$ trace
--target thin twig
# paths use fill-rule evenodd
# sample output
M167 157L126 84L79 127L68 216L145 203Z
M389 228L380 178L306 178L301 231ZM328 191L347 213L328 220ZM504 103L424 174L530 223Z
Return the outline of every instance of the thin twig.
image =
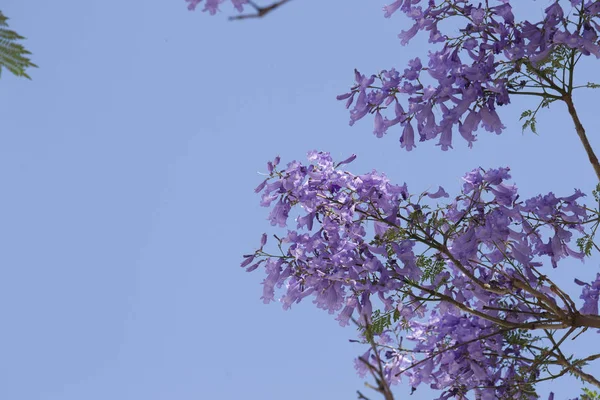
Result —
M270 5L262 7L249 0L248 3L251 6L257 11L253 14L245 14L234 16L229 17L229 20L239 20L257 18L261 18L283 5L292 0L281 0Z

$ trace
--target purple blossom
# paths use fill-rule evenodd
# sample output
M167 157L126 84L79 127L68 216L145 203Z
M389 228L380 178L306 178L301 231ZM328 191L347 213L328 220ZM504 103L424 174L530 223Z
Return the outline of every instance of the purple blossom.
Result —
M461 136L471 148L477 139L474 133L481 124L486 131L500 134L505 130L496 108L509 104L511 96L524 88L531 80L521 66L528 63L539 67L558 49L565 46L585 56L592 55L600 58L599 24L594 20L600 12L597 2L587 1L580 20L564 10L562 1L554 1L543 11L538 22L516 21L509 1L502 1L500 5L488 7L465 0L446 2L415 0L398 0L384 7L384 15L387 19L400 9L412 22L409 29L400 31L400 45L405 45L421 31L430 31L430 43L441 43L440 48L430 51L426 68L411 60L404 73L395 80L384 78L385 72L369 77L369 84L353 86L350 92L337 98L347 100L346 106L350 107L356 94L358 100L350 111L350 125L370 114L374 114L375 120L374 132L378 138L400 121L397 114L394 119L385 115L385 105L406 98L408 109L403 118L417 121L417 129L421 142L438 138L438 144L443 151L453 148L452 139L454 129L457 128ZM449 18L463 23L455 34L446 35L438 30L438 24ZM426 70L431 80L427 82L422 70ZM401 136L408 136L405 125ZM403 145L409 152L413 145ZM381 84L373 84L374 80L381 80ZM406 139L400 142L412 143ZM456 39L447 40L448 36Z
M442 197L449 197L449 194L440 186L436 192L434 193L429 193L427 194L430 198L435 199Z
M383 9L385 12L383 17L388 18L398 10L402 4L403 0L397 0L395 1L389 5L384 6Z
M584 305L580 310L581 313L586 314L599 315L598 305L600 294L600 273L598 273L595 280L591 283L587 283L583 282L578 279L575 279L575 283L583 287L582 289L582 293L580 297L584 301Z
M395 185L377 171L357 176L339 167L354 161L355 156L336 164L328 153L313 151L308 154L309 165L293 161L280 170L273 161L268 183L262 186L263 205L272 207L270 220L282 227L294 208L298 227L276 237L281 254L263 252L265 235L256 254L246 256L243 266L264 267L263 302L272 302L281 290L279 299L285 309L310 296L317 307L335 315L341 326L348 325L352 314L363 325L372 323L378 304L382 304L381 313L397 310L399 318L410 327L410 335L404 336L421 355L440 354L416 365L419 359L400 350L381 352L387 381L397 383L404 375L412 385L428 384L449 396L456 387L471 388L482 398L512 397L521 376L513 372L529 364L516 358L497 359L503 354L512 354L521 350L499 333L502 325L494 321L506 321L516 324L544 321L544 312L533 293L543 293L546 302L558 304L562 301L542 278L538 269L544 259L557 266L566 258L582 258L568 246L588 218L587 210L576 201L584 195L578 190L572 196L558 197L551 193L519 201L516 186L509 184L509 168L477 169L465 174L462 191L446 205L434 206L426 201L450 196L443 188L412 197L405 185ZM591 284L575 281L582 286L583 313L597 314L600 277L598 273L598 279ZM421 256L424 239L435 253L430 260L439 260L442 270L434 277L427 277ZM376 336L384 344L405 328L399 322ZM448 299L425 304L415 300L429 297L438 292ZM537 292L527 292L515 288L531 284ZM475 315L464 312L457 304L480 313ZM370 350L363 356L374 361L375 354ZM365 372L364 363L356 363L359 373ZM440 352L440 346L448 346L449 350ZM504 303L513 305L502 312ZM382 302L374 304L373 295Z
M407 149L407 151L410 151L417 146L415 146L414 137L414 130L410 121L405 124L404 128L403 133L400 139L401 147Z

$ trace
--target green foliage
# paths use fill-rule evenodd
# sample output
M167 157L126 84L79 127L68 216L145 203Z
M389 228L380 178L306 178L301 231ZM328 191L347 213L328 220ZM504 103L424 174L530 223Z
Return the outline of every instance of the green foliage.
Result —
M536 127L536 121L535 116L532 116L533 112L533 110L525 110L521 115L520 120L521 120L525 119L525 123L523 124L522 129L523 133L527 128L531 128L532 132L537 134Z
M555 51L551 52L549 56L545 61L540 68L541 72L548 76L552 76L556 75L557 71L560 71L566 68L569 64L569 59L574 55L573 49L568 48L564 46L558 46Z
M380 310L376 310L372 315L371 332L376 335L380 334L387 328L391 326L391 317L392 317L390 313L381 313Z
M537 130L536 123L537 122L536 117L539 110L543 108L549 108L550 104L557 100L554 98L547 97L542 99L538 106L535 110L525 110L521 115L520 120L526 119L522 127L523 132L528 128L535 134L537 134Z
M594 238L591 234L586 234L586 235L582 237L577 239L577 245L580 251L584 253L587 257L591 256L591 252L594 247Z
M594 190L592 192L594 198L596 202L600 204L600 184L598 184Z
M14 31L10 30L7 23L8 18L0 11L0 76L3 68L5 68L16 76L20 76L31 79L29 75L26 72L26 68L37 67L27 56L31 53L25 49L18 41L25 39Z
M428 281L433 284L435 277L443 271L445 266L445 262L442 258L436 257L428 257L423 255L419 255L417 259L417 266L423 270L422 282Z
M519 346L526 346L536 340L529 331L522 329L514 329L516 330L511 330L504 333L504 337L508 344Z
M401 316L399 311L396 308L394 311L386 312L381 312L380 310L376 310L372 313L371 320L371 324L367 328L363 327L358 327L363 333L367 341L367 342L371 342L375 336L379 335L392 326L392 324L399 321Z
M594 391L591 390L587 388L583 388L582 390L583 392L580 398L580 400L600 400L600 395L598 392Z

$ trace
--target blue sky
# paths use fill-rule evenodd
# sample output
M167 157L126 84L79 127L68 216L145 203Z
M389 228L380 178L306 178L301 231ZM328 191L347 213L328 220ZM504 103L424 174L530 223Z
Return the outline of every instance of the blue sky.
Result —
M246 274L238 267L242 255L256 248L261 233L271 229L253 191L268 160L279 154L284 162L302 158L311 149L330 151L338 159L358 154L350 170L359 173L377 169L416 192L440 185L455 194L463 173L476 167L510 166L523 196L551 191L567 195L577 187L589 193L596 182L562 104L541 115L537 135L521 132L518 116L532 102L519 99L500 113L508 129L500 136L482 132L472 151L456 137L453 151L443 152L427 141L410 154L399 149L397 129L378 141L373 135L370 119L349 127L347 110L334 97L353 85L353 68L368 74L393 67L402 68L411 57L426 54L426 40L416 40L413 46L401 47L396 36L407 24L403 17L383 19L380 1L294 1L262 20L230 22L225 18L233 12L228 5L216 18L200 12L188 12L183 0L177 1L29 2L6 0L2 6L12 28L28 38L26 44L39 68L31 71L32 82L4 73L0 82L0 244L0 398L15 400L195 399L352 399L364 383L354 373L352 358L362 353L362 347L347 342L355 337L352 328L341 329L333 318L306 302L285 313L278 304L262 305L261 272ZM593 132L598 126L594 92L580 93L576 99L583 123ZM599 270L597 260L581 265L565 266L564 283L572 288L573 271L587 281ZM547 2L538 0L525 10L536 14ZM574 386L555 386L558 394L573 395ZM582 82L592 75L594 63L582 67ZM398 398L411 392L408 387L397 387ZM413 399L431 398L422 390ZM591 142L600 148L597 136Z

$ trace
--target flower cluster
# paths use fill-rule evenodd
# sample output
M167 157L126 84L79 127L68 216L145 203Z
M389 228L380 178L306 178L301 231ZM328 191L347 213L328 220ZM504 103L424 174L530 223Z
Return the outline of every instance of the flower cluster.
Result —
M600 2L587 0L554 1L545 10L545 17L539 22L516 22L509 0L497 0L498 5L485 8L481 3L464 0L423 1L419 0L397 0L384 8L385 17L389 17L399 9L415 22L410 29L399 34L402 45L406 44L421 30L429 31L429 43L443 43L441 50L429 52L427 67L418 58L412 59L402 72L392 69L368 77L355 70L356 83L348 93L338 96L338 100L346 100L346 107L350 109L350 125L370 113L374 115L374 134L380 138L394 125L402 125L401 147L409 151L415 147L415 126L421 142L437 138L442 151L451 148L454 126L471 148L476 138L475 132L481 126L487 131L499 134L505 129L496 111L497 107L510 103L510 95L525 94L543 97L548 100L558 100L569 91L568 83L555 78L554 73L557 68L572 68L579 56L592 54L600 59L599 22ZM459 18L465 21L464 27L453 37L443 34L438 28L442 20ZM398 99L404 95L408 96L408 105L404 108ZM432 84L425 83L427 76L433 79Z
M456 396L475 388L483 398L496 398L526 390L539 375L532 359L523 354L531 337L525 332L538 329L556 329L572 326L569 318L579 313L569 296L558 289L542 271L544 258L555 268L565 258L583 259L583 254L570 247L573 238L591 219L585 208L576 201L584 195L579 191L568 197L558 197L551 193L520 201L516 187L507 183L510 177L508 168L472 171L465 175L461 193L445 206L433 206L431 202L449 196L443 188L416 196L409 193L406 185L394 185L384 175L374 172L358 176L338 168L355 158L335 163L328 153L309 152L309 166L295 161L278 170L279 158L268 164L270 176L255 189L262 194L261 205L272 208L269 216L272 226L286 227L291 215L295 215L296 227L282 237L275 236L279 254L266 252L267 235L262 236L260 249L246 256L242 264L249 272L263 266L267 276L263 283L264 303L274 301L276 288L282 288L280 300L285 309L311 295L317 307L336 314L340 325L347 325L355 312L360 326L373 326L389 381L393 383L405 375L413 387L426 383L445 392L441 398ZM596 314L600 280L591 285L582 283L586 303L580 312ZM408 330L407 341L413 343L411 348L391 344L391 337ZM600 328L600 316L592 324ZM365 358L375 356L370 350Z

